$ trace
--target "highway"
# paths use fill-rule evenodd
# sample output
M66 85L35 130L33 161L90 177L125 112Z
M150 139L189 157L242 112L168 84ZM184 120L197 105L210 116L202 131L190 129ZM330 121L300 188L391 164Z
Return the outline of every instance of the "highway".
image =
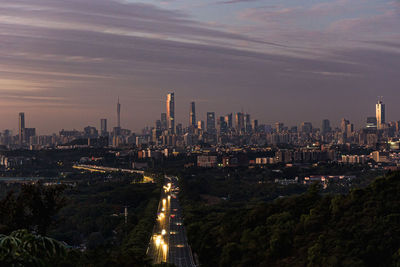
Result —
M186 232L183 224L182 213L177 196L179 189L177 188L178 182L177 177L170 177L166 176L166 181L163 192L162 192L157 214L157 220L154 226L152 237L150 241L147 253L153 260L154 265L164 262L172 263L179 267L191 267L196 266L193 259L192 253L187 241Z

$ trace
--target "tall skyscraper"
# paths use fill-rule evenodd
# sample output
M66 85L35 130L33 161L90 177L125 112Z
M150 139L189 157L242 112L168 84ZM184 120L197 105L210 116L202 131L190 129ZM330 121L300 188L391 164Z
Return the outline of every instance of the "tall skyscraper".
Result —
M245 127L244 118L244 114L242 112L238 112L237 114L236 112L235 124L236 122L236 129L238 133L240 132L244 132Z
M168 130L172 135L175 131L175 114L174 109L175 111L174 97L174 93L169 93L167 96L166 106L167 120L167 126Z
M322 122L322 125L321 130L323 134L325 134L329 132L331 132L330 121L328 119L324 119Z
M233 127L232 120L232 113L229 114L225 116L225 121L229 130L230 129Z
M161 130L163 131L167 130L167 114L165 113L161 113Z
M101 128L101 136L103 136L103 137L108 135L107 126L107 119L101 119L100 123L101 125L100 130Z
M206 127L207 132L211 134L215 134L215 129L216 131L215 124L215 113L213 112L207 112L207 118L206 125L207 129Z
M121 105L119 101L119 97L118 96L117 111L117 127L120 128L121 128L120 117L121 109Z
M228 133L227 132L227 124L225 119L226 118L222 116L220 117L219 118L219 119L217 123L218 127L218 132L220 135Z
M381 97L378 101L378 103L376 105L376 110L377 128L379 129L383 129L383 125L385 124L385 103L384 105Z
M245 117L244 122L245 120L245 129L246 133L250 133L252 131L251 118L250 114L246 114Z
M189 126L196 126L196 115L195 106L195 102L191 102L190 107L189 122Z
M25 115L22 111L20 114L19 112L19 145L23 145L23 144L25 141Z
M258 120L254 119L253 121L252 119L252 128L255 133L259 132L258 131Z

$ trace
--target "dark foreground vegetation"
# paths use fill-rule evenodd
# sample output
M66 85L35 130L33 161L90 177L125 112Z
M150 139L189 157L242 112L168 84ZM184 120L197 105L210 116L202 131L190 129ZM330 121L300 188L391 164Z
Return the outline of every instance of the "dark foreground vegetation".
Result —
M150 261L146 257L146 251L153 227L160 194L160 187L156 184L133 184L131 179L123 179L112 182L92 182L85 180L77 183L75 187L32 185L22 185L19 189L9 193L0 203L0 266L75 266L151 266ZM124 211L126 205L128 212L126 223Z
M198 255L202 266L400 266L400 174L396 173L377 179L370 185L362 189L354 189L344 195L321 194L318 184L309 187L307 192L289 197L279 197L272 202L258 201L231 201L211 203L201 196L208 191L193 179L183 179L181 184L182 190L181 197L184 208L188 237L194 251Z

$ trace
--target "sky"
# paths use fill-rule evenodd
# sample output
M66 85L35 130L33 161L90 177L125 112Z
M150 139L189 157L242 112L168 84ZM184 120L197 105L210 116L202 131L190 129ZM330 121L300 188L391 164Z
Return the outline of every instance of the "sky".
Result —
M122 107L122 127L138 131L145 126L152 126L165 110L166 93L175 92L176 121L187 125L189 120L189 103L195 100L198 119L205 119L206 111L215 111L217 116L242 111L249 113L261 123L270 124L280 121L289 126L310 120L317 128L323 119L328 118L334 126L344 117L360 128L368 116L374 116L374 109L378 96L383 96L386 104L387 120L400 120L400 1L396 0L165 0L16 0L10 1L0 0L0 129L17 129L19 112L25 112L27 127L36 127L39 134L47 134L64 129L81 129L89 125L99 127L100 118L108 118L110 128L116 124L116 103L119 96Z

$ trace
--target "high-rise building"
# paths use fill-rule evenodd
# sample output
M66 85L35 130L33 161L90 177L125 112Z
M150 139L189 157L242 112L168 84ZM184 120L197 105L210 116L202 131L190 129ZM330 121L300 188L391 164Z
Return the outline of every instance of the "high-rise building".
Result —
M117 127L120 128L121 128L121 122L120 117L121 109L121 105L119 101L119 97L118 96L117 109Z
M302 122L300 128L301 132L309 134L310 133L312 133L313 129L312 124L311 122Z
M379 99L377 104L376 105L376 112L377 128L382 130L385 123L385 103L384 105L382 99Z
M163 131L167 130L168 125L167 124L167 114L165 113L161 113L161 130Z
M199 120L197 124L197 128L201 130L204 130L205 127L204 122L203 120Z
M183 127L181 123L178 123L176 127L176 134L178 135L182 135L183 133Z
M366 128L369 129L376 129L377 127L377 121L376 117L368 117L366 123Z
M237 112L239 113L236 113L235 124L237 133L238 132L244 132L245 128L244 118L244 114L241 112Z
M245 129L246 133L250 133L252 130L251 119L250 114L246 114L245 117Z
M280 122L276 122L275 125L276 132L279 133L283 131L284 125L284 124Z
M329 132L331 132L330 121L328 119L324 119L322 122L322 125L321 129L323 134L325 134Z
M215 113L213 112L207 112L207 119L206 123L207 127L206 125L207 129L206 127L207 132L211 134L215 134L215 129L216 131L215 124Z
M166 106L167 126L168 130L172 135L175 131L175 112L174 93L169 93L167 96Z
M225 118L226 117L221 116L221 118L220 116L217 124L218 126L218 131L219 135L222 135L227 133L227 124Z
M258 131L258 120L254 119L253 121L252 119L252 128L255 133L259 132Z
M25 115L22 111L20 114L19 112L19 145L23 145L23 144L25 141Z
M195 102L191 102L190 105L189 123L189 126L196 126L196 115L195 106Z
M103 137L108 135L107 124L107 119L102 119L100 120L100 124L101 128L100 126L101 137L102 135Z
M350 123L349 121L344 118L342 118L341 125L341 131L343 134L347 133L348 126Z
M36 128L25 128L24 133L24 140L25 142L30 144L31 137L35 137L36 135Z
M230 129L233 127L232 120L232 113L229 114L225 116L225 121L229 130Z

